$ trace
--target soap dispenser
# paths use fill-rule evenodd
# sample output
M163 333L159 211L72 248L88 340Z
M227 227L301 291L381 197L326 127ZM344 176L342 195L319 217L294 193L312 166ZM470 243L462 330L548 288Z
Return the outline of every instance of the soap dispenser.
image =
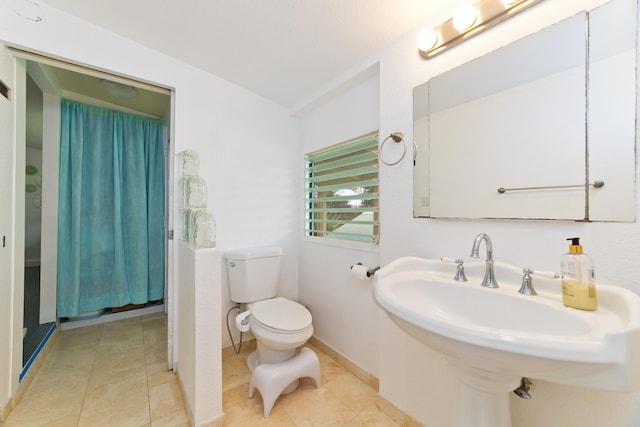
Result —
M597 298L595 284L595 276L594 265L591 258L587 254L583 253L583 249L578 238L568 238L572 242L569 246L569 252L562 256L561 264L563 305L584 310L597 310Z

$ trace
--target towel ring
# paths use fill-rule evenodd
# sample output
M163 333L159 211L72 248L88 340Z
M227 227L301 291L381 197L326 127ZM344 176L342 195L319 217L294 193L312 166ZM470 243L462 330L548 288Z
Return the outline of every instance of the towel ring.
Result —
M384 139L379 149L379 158L382 163L388 166L392 166L397 164L402 161L406 154L407 150L407 144L405 138L401 132L394 132ZM382 153L384 145L389 139L394 139L392 140L397 143L402 141L403 145L403 150L402 154L399 159L394 162L389 162L385 161L382 157Z

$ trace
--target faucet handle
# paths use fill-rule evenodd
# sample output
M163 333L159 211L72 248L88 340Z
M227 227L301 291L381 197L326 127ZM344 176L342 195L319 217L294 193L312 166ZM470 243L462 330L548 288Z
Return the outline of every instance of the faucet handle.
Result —
M524 268L523 271L523 277L521 286L518 292L525 295L529 295L533 296L538 295L534 288L532 279L531 275L534 273L532 269Z
M461 259L456 259L445 257L440 257L441 261L447 263L455 263L457 267L455 277L454 275L454 280L464 282L468 281L464 271L464 261Z
M455 262L457 266L456 273L454 277L454 280L464 282L468 281L464 271L464 261L461 259L456 259Z

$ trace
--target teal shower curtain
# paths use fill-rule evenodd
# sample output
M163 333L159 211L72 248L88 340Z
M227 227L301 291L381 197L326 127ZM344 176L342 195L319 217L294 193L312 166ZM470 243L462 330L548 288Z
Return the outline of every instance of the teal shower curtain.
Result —
M163 121L91 106L67 100L62 100L61 125L58 224L57 305L57 317L73 317L81 313L109 307L119 307L130 303L139 304L162 299L164 294L165 259L164 219L165 215L163 141Z

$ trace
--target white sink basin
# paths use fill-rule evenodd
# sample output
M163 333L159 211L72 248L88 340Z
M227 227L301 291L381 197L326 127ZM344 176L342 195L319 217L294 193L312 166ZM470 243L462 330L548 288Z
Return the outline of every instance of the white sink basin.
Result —
M496 289L480 287L485 267L485 262L473 262L465 267L469 282L453 281L456 266L436 260L408 257L395 260L374 274L374 299L401 329L424 344L444 354L453 367L459 379L477 392L509 392L518 386L522 376L554 382L619 391L628 391L640 388L640 369L634 366L640 358L640 296L621 287L601 285L597 287L599 304L597 311L584 311L566 307L562 304L560 280L533 277L534 286L539 295L529 296L518 293L522 276L521 269L496 262L493 269L500 287ZM491 419L485 425L510 425L505 421ZM469 425L481 425L477 418L469 421ZM456 425L468 425L459 421Z

